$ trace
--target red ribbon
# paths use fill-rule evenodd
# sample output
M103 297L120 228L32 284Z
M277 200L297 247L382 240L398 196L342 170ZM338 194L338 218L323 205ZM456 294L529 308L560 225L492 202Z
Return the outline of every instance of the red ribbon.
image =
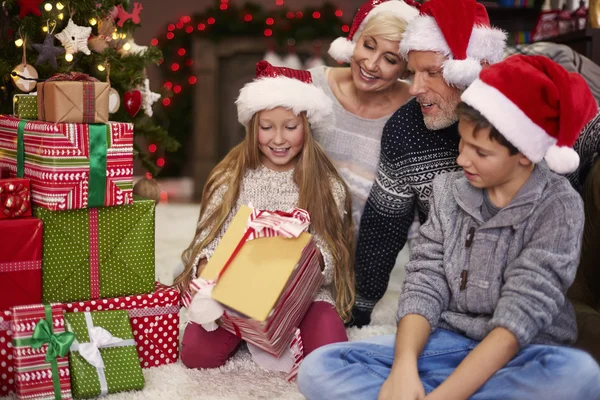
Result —
M96 299L100 298L99 266L98 239L98 211L96 208L88 209L89 221L89 234L90 238L89 242L90 260L90 295L91 299Z
M0 208L5 215L9 218L13 218L22 216L30 209L30 191L26 186L21 183L17 184L9 182L0 186Z
M46 82L59 81L79 81L96 82L100 82L99 80L93 77L83 73L75 72L71 72L69 73L64 73L56 74L44 81Z

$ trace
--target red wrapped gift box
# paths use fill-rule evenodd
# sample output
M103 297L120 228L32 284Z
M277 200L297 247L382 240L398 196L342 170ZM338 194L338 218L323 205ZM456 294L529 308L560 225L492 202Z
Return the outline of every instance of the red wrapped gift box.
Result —
M128 311L142 369L177 362L179 354L178 338L179 334L179 292L156 281L156 293L127 296L109 299L93 300L82 302L65 303L65 312L76 312L110 310L124 310Z
M0 241L1 245L0 256L0 310L6 310L13 306L37 304L41 303L42 293L42 274L41 270L43 239L43 222L36 218L22 218L18 219L0 219Z
M48 305L39 304L35 305L15 307L11 310L12 314L11 328L12 332L12 341L16 389L17 396L22 399L55 399L59 392L62 399L72 399L68 355L54 357L48 363L46 359L49 346L57 347L55 341L50 335L60 342L65 332L65 325L62 305L58 304ZM38 324L46 324L48 336L44 337L44 343L38 348L32 347L32 340ZM52 332L48 332L51 328Z
M131 204L133 200L133 125L129 123L88 124L54 123L39 121L28 121L5 115L0 115L0 168L8 169L11 177L23 177L31 180L31 200L33 204L54 211Z
M32 215L30 199L30 180L21 178L7 179L1 179L0 175L0 219L12 218L27 217Z
M11 315L10 311L2 311L0 314L0 396L6 396L14 392L15 387L14 376L14 366L11 341L12 337L12 333L10 330L10 325Z

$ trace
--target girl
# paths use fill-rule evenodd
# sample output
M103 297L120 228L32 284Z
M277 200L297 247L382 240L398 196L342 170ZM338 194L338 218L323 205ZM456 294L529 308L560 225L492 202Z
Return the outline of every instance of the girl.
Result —
M316 240L320 253L319 257L324 276L324 284L300 325L305 355L322 345L348 340L342 320L347 321L354 298L354 275L352 267L352 243L353 231L350 199L345 185L332 164L312 136L311 129L327 129L332 122L332 103L322 91L314 86L309 72L271 66L267 61L257 63L257 79L243 87L237 100L238 120L247 127L245 140L233 149L212 171L203 192L201 210L195 238L183 254L184 271L174 282L182 290L184 306L189 306L193 294L189 290L189 282L197 277L214 251L240 206L251 203L257 209L282 210L298 207L308 211L311 218L310 232ZM222 366L237 349L241 339L220 327L210 333L198 324L191 323L185 328L181 353L182 363L191 368L213 368Z

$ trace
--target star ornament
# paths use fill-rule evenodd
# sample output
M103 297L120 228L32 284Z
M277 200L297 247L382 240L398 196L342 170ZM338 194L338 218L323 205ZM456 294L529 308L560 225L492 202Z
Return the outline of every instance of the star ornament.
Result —
M52 67L53 69L57 69L57 62L56 57L65 53L65 49L58 46L54 46L54 36L50 34L47 34L43 43L44 44L33 44L34 49L39 52L39 55L36 62L36 65L42 64L47 61Z
M70 19L66 27L63 31L56 35L56 37L63 45L68 54L74 54L78 52L82 52L87 55L92 54L88 46L88 39L91 34L92 28L79 26L74 23L72 19Z
M41 16L40 4L43 0L19 0L18 2L20 9L19 17L22 19L28 14L32 14L36 16Z
M153 116L153 112L152 108L153 104L161 98L161 94L155 93L150 90L150 86L149 79L145 79L143 87L138 88L142 94L143 103L142 108L144 109L144 113L151 118Z

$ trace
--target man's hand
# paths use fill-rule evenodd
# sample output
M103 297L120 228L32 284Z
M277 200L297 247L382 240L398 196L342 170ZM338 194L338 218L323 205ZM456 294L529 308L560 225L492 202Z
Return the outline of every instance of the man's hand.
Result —
M410 365L410 362L399 362L395 363L390 374L382 386L379 393L378 400L425 400L425 391L417 370L416 362Z

